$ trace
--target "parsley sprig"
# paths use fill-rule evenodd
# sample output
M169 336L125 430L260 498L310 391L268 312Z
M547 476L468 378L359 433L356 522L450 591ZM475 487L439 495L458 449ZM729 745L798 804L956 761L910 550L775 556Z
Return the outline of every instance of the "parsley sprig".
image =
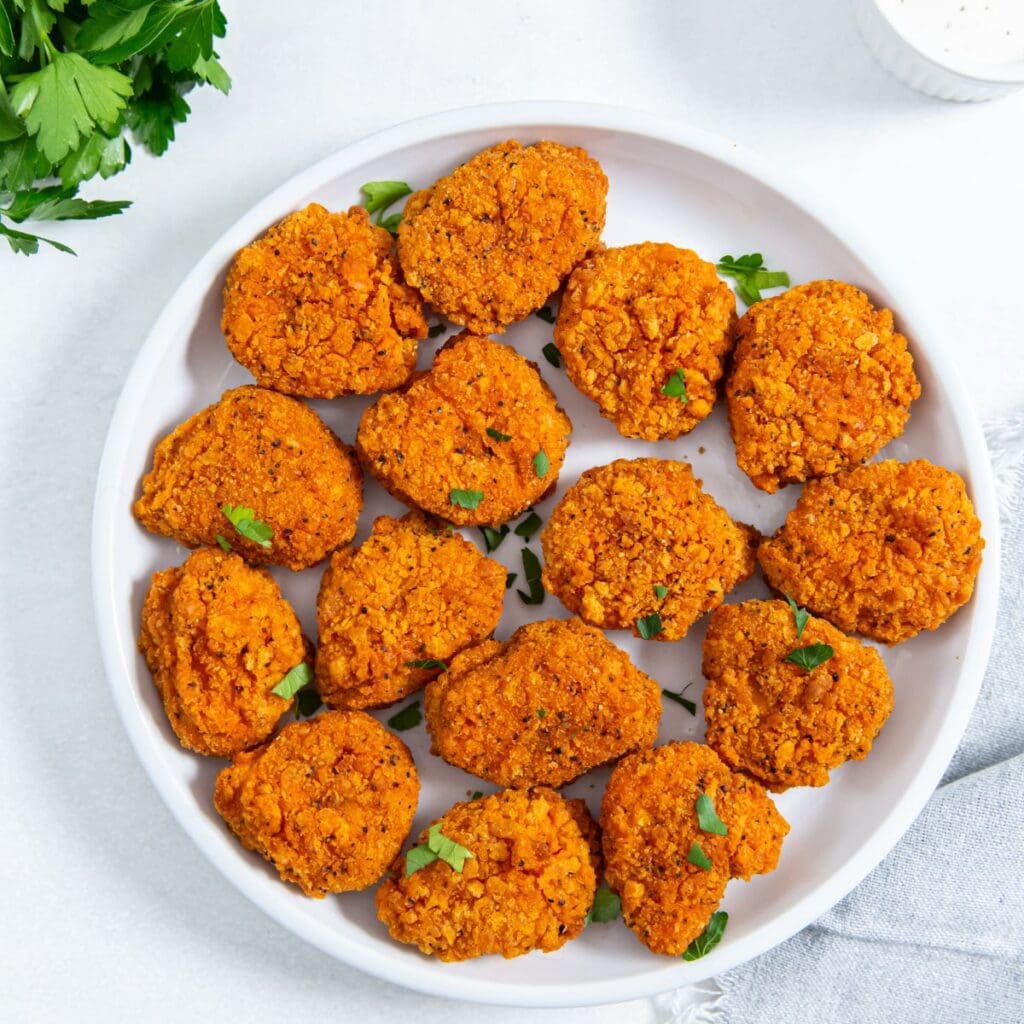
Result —
M307 663L301 662L288 671L278 684L272 688L272 693L286 700L293 697L313 680L313 671Z
M398 213L385 217L384 212L396 202L412 193L410 186L404 181L384 180L364 183L359 190L367 197L363 205L370 215L377 213L377 225L383 227L393 235L397 233L402 214Z
M427 843L414 846L406 855L406 878L437 860L441 860L457 872L462 872L466 860L474 858L472 852L452 839L443 835L440 823L436 823L428 829Z
M266 549L272 547L273 529L268 524L255 518L255 511L249 507L226 504L221 507L222 514L230 521L239 535L253 542Z
M736 282L736 292L746 305L750 306L762 300L761 289L790 286L790 278L786 271L770 271L765 268L762 253L753 253L737 257L724 254L715 266L720 274L733 278Z
M717 911L712 914L708 924L700 935L692 941L682 955L683 961L694 961L702 958L712 951L719 943L724 934L728 920L728 913L724 911Z

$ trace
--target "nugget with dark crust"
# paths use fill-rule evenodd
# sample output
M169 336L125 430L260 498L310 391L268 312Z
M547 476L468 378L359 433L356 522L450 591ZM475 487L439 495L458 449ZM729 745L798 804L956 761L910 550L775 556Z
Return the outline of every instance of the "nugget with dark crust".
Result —
M321 398L350 394L368 394L402 385L415 368L418 341L428 335L420 296L403 282L389 231L372 224L365 209L354 205L347 213L333 213L314 203L288 216L236 254L225 283L222 329L232 354L262 386L293 395Z
M406 277L443 316L479 334L496 333L540 307L560 286L574 266L597 248L604 221L608 182L599 164L582 149L545 141L526 147L513 140L486 149L428 188L409 197L398 231L398 255Z
M748 773L775 792L794 786L822 786L829 782L829 771L846 761L864 759L893 707L893 686L878 651L848 637L823 620L810 616L799 639L792 611L785 602L776 600L724 605L713 611L703 647L703 671L708 680L703 697L707 725L706 741L731 768ZM827 643L835 654L811 671L785 660L795 648Z
M674 742L624 758L613 771L603 799L600 819L606 878L610 887L620 896L624 921L653 952L677 956L702 932L719 903L731 878L749 879L753 874L774 871L789 826L761 785L729 769L707 745ZM727 829L726 836L705 832L699 827L695 802L705 793ZM692 861L696 851L712 862L707 870Z
M714 265L701 259L694 252L665 243L647 242L599 252L574 270L564 291L554 335L569 377L623 436L652 440L671 439L690 431L712 411L736 320L734 292L717 276ZM686 391L673 395L668 381L678 373Z
M592 769L639 748L652 746L656 738L661 710L660 686L633 665L627 654L609 641L600 631L575 619L533 622L518 629L505 644L489 641L466 650L451 662L448 670L428 685L425 696L425 713L433 751L455 766L501 786L520 788L535 785L561 786Z
M291 669L305 660L306 651L299 620L268 571L250 567L237 555L205 547L192 553L183 565L155 573L144 602L139 647L146 660L171 725L183 746L202 754L227 757L265 741L292 702L271 692Z
M756 530L735 522L701 487L687 463L647 458L617 461L585 471L558 504L541 536L545 562L542 583L585 622L607 629L631 628L638 636L637 620L656 615L647 625L661 627L650 637L659 640L679 640L701 615L722 603L726 593L753 573Z
M371 534L358 549L348 548L336 551L322 580L317 605L319 640L316 665L317 689L327 705L344 708L376 707L392 703L423 687L440 670L411 667L417 661L447 661L457 652L490 636L501 617L507 571L502 565L481 555L472 544L417 511L398 519L380 517L374 522Z
M491 954L510 958L538 949L550 953L581 933L594 898L600 864L592 846L595 828L582 800L568 801L549 788L507 790L469 802L456 804L439 819L442 835L466 847L472 854L459 873L440 858L407 876L406 857L398 857L376 895L377 914L393 938L447 962ZM425 829L417 842L426 843L428 833Z
M352 452L325 426L316 413L299 401L262 388L246 386L226 391L219 401L189 418L156 445L152 470L143 477L142 494L132 509L144 528L171 538L188 547L213 546L220 535L249 562L269 562L297 570L313 565L354 536L362 501L362 474ZM255 519L269 525L274 533L267 548L237 532L222 510L224 504L251 508Z
M785 485L827 475L870 458L904 430L911 402L921 394L905 336L895 331L891 311L875 308L863 291L842 282L824 280L802 285L751 306L739 322L736 346L726 388L732 435L736 445L738 464L758 488L771 493Z
M522 512L553 488L564 459L572 425L534 365L508 346L463 332L441 347L430 370L416 375L404 390L382 396L364 412L356 437L356 450L365 467L398 499L460 525L500 524Z
M960 475L922 459L906 463L890 460L851 469L808 484L777 535L762 543L757 554L768 584L847 632L856 632L889 644L899 643L924 630L936 629L970 599L982 558L981 526Z
M419 795L419 780L411 755L403 742L364 712L330 712L286 726L269 745L239 755L217 777L214 799L216 809L245 846L269 860L284 880L297 884L306 895L317 898L333 893L364 889L374 884L399 852L411 826Z

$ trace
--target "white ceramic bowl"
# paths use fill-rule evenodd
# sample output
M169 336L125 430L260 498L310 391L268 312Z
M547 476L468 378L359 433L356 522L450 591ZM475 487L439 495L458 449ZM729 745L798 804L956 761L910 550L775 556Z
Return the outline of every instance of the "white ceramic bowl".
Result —
M852 0L855 16L863 38L881 65L901 81L918 91L943 99L965 102L990 100L1004 96L1024 86L1024 60L987 62L944 56L937 47L928 45L927 36L915 30L914 22L906 18L894 19L893 4L899 0ZM970 0L977 6L978 0Z
M425 992L477 1001L535 1006L568 1006L625 1000L694 982L754 957L812 921L848 892L887 852L921 809L956 747L977 694L991 638L997 594L998 546L996 507L984 443L935 321L901 280L901 271L873 253L836 213L774 167L728 142L653 116L596 105L530 103L462 110L408 123L356 143L297 176L254 207L200 260L165 308L139 353L113 417L97 485L93 546L97 624L113 695L143 765L180 824L228 879L282 925L330 954L375 975ZM793 826L776 873L730 886L724 905L731 915L727 935L713 954L693 964L650 954L620 922L593 927L557 953L445 965L391 941L373 914L372 892L310 901L234 840L210 806L213 779L222 762L189 755L174 740L135 642L140 606L151 572L184 560L184 550L139 528L129 511L157 438L247 376L229 357L218 328L223 274L233 253L281 216L313 199L339 209L357 201L359 184L370 179L403 178L421 187L477 150L508 137L556 139L586 146L603 163L611 181L606 239L611 244L666 238L711 256L759 250L798 282L828 275L856 282L898 313L900 326L910 335L924 390L905 436L888 447L889 456L928 456L965 474L989 541L974 600L940 630L885 653L897 690L896 709L867 761L838 769L826 790L790 790L778 802ZM710 491L738 517L769 531L781 522L796 493L769 496L757 491L737 469L722 408L685 439L657 444L623 440L539 353L552 329L534 316L505 336L538 362L576 425L558 495L587 467L626 454L689 458ZM679 644L645 643L617 632L611 636L667 688L694 682L690 694L699 701L701 624ZM475 788L491 789L431 756L423 727L402 734L412 748L424 782L416 830ZM313 634L312 609L319 573L275 573ZM366 398L312 403L342 437L351 440ZM497 636L504 637L529 617L566 615L551 595L539 609L526 609L511 592ZM667 702L660 739L701 737L702 722ZM374 515L402 509L370 481L359 535L364 537ZM605 775L597 771L569 787L597 808ZM496 554L517 569L519 542L513 536ZM762 581L746 583L733 599L767 594ZM420 365L427 363L438 343L425 344ZM555 498L537 508L546 520Z

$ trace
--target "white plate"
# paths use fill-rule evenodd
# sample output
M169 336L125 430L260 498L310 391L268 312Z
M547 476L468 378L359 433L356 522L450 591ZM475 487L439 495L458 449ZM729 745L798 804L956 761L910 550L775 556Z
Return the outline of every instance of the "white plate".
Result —
M887 264L867 252L852 230L774 168L729 143L650 115L590 105L531 103L460 110L401 125L350 146L291 180L252 209L214 245L176 292L143 346L116 408L99 474L93 536L95 603L101 643L115 701L145 769L181 825L228 879L278 922L331 955L387 980L432 994L523 1006L568 1006L625 1000L695 982L752 958L796 932L839 900L886 854L923 806L959 741L979 688L994 623L998 569L997 513L984 441L936 326ZM525 142L548 138L584 146L602 162L610 181L606 242L669 240L715 259L724 253L762 251L772 267L788 269L795 283L829 276L854 282L896 311L899 325L910 337L924 395L914 406L908 431L884 453L901 458L924 455L966 476L988 542L974 600L942 629L884 653L896 688L896 708L867 761L842 767L825 790L791 790L777 801L792 825L776 873L730 886L723 906L731 913L727 934L713 954L693 964L650 954L620 922L592 927L557 953L443 965L391 940L374 916L372 892L310 901L237 843L211 808L212 786L222 762L187 754L175 742L135 643L140 609L151 572L183 561L186 551L139 528L129 511L157 438L248 376L229 356L219 330L222 278L234 252L282 216L314 199L336 209L358 202L361 182L395 177L423 187L475 152L512 136ZM532 316L504 338L538 362L576 426L557 495L586 468L622 456L654 455L690 460L709 491L737 517L770 532L781 522L798 489L770 497L756 490L736 468L723 409L679 442L624 441L539 353L552 328ZM609 634L666 688L694 683L688 694L699 701L702 623L678 644L643 643L621 632ZM406 732L424 783L415 830L475 789L491 789L429 755L425 730ZM275 572L313 636L312 608L320 572ZM350 442L367 398L312 403L332 428ZM665 703L660 740L701 737L703 724L674 703ZM403 509L369 480L359 540L377 515ZM533 614L510 591L498 636L505 637ZM606 775L597 771L568 788L597 808ZM496 555L519 570L519 538L509 537ZM733 600L767 594L757 577L735 592ZM536 617L567 615L550 594ZM421 365L427 364L440 341L423 345ZM537 510L546 520L556 499L549 498Z

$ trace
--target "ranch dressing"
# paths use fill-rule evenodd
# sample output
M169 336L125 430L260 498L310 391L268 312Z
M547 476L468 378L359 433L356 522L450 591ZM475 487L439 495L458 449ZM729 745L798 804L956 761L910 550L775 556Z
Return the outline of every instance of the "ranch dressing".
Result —
M904 38L924 55L943 65L983 78L987 72L997 76L1018 72L1024 67L1024 0L878 0L878 6Z

